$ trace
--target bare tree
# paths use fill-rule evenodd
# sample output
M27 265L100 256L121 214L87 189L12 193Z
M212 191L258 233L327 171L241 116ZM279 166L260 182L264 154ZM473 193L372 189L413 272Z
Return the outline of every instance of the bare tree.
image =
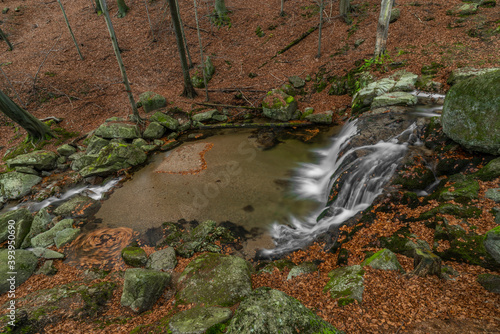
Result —
M320 9L319 28L318 47L318 51L316 57L316 58L320 58L321 54L321 44L322 28L323 16L324 4L324 0L320 0Z
M385 52L388 34L389 23L392 7L393 0L382 0L380 14L377 27L376 42L374 56L378 57Z
M5 94L0 90L0 111L19 125L27 131L29 137L34 140L38 140L54 137L49 127L32 115L25 110L20 107Z
M350 0L340 0L339 3L339 8L340 14L346 23L350 24L351 23L351 19L349 18L350 6Z
M286 16L285 15L284 8L284 1L286 0L281 0L280 14L278 14L282 17Z
M180 57L184 81L184 89L181 95L190 98L194 98L197 94L192 84L189 74L189 70L186 57L184 42L182 36L179 17L177 8L176 4L176 0L168 0L169 5L172 19L176 36L176 40Z
M84 59L81 53L77 42L70 25L65 11L63 6L60 0L57 0L63 13L64 18L69 31L74 43L77 50L77 52L81 60L85 60Z
M106 0L99 0L104 16L110 36L113 48L120 70L125 88L128 95L131 106L135 117L137 122L139 122L142 120L138 112L136 103L133 97L130 85L127 77L126 72L121 56L118 44L112 23L109 14L107 7Z
M12 52L13 49L13 46L12 45L6 36L0 28L0 37L6 42Z
M177 12L179 19L180 23L180 27L183 38L184 44L185 45L188 62L188 67L191 68L193 67L192 59L191 58L187 41L183 26L183 24L179 9L179 5L178 0L176 0Z
M197 2L198 1L194 0L195 19L196 23L198 40L199 40L200 54L201 63L203 64L203 48L200 31L198 16L197 9ZM203 66L202 74L203 76L203 80L205 88L206 97L206 101L209 101L208 89L206 76L205 71Z

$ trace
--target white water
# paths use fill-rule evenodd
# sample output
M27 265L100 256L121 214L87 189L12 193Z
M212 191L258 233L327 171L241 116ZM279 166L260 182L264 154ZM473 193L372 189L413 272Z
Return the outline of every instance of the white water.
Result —
M326 232L332 227L337 227L344 222L359 212L369 207L375 198L382 193L383 187L393 174L407 150L408 142L401 143L399 139L405 135L411 136L417 125L414 124L400 134L386 141L381 141L375 144L352 148L342 154L354 136L358 133L356 121L345 125L341 132L334 140L330 148L316 152L321 158L317 164L305 164L298 170L298 176L294 178L295 191L299 197L319 201L321 209L314 212L304 220L290 217L290 226L275 223L270 230L277 248L262 251L262 256L279 256L306 246L312 242L321 234ZM345 179L335 201L328 206L330 190L340 176ZM326 214L321 219L317 218L326 210Z

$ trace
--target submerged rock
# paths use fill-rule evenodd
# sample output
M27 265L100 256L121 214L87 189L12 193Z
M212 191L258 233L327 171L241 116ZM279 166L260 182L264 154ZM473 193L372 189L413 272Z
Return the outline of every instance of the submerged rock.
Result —
M134 311L140 313L149 309L152 307L171 280L171 275L167 273L144 269L136 268L126 270L124 280L123 292L121 298L121 305L124 306L129 307Z
M283 292L266 287L262 287L255 290L246 298L241 302L227 328L227 333L249 333L258 334L281 333L291 334L296 333L306 334L327 333L340 333L332 325L326 322L303 305L299 301Z
M173 334L201 334L206 333L214 326L228 321L231 317L232 313L229 308L209 307L195 307L188 310L182 311L174 315L170 320L169 327Z

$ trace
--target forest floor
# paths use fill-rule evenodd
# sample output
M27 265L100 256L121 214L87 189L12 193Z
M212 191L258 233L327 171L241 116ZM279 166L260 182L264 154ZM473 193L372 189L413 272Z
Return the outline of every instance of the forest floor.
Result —
M313 91L313 84L317 76L344 75L358 63L372 59L380 4L379 0L354 0L353 22L348 26L339 15L337 2L325 2L321 55L317 59L318 37L317 30L286 52L271 59L280 50L319 22L318 4L311 0L289 0L285 2L285 17L279 16L279 1L227 0L231 26L216 27L210 22L213 1L200 1L199 11L203 52L212 59L217 71L209 84L211 103L259 105L267 91L288 82L289 76L312 77L306 88L309 93L299 99L299 109L312 106L317 113L333 109L339 124L350 115L351 96L328 95L328 88L320 92ZM70 37L57 1L3 0L2 5L11 9L0 16L1 27L14 46L13 52L0 43L0 88L37 118L52 116L64 119L59 125L68 131L86 134L112 116L125 117L132 113L117 65L103 17L96 14L90 0L62 1L84 58L80 60ZM286 281L287 271L253 277L254 288L265 285L287 292L338 328L350 333L500 333L499 297L483 289L475 280L478 274L491 272L480 267L455 263L446 263L463 274L452 282L433 277L405 277L396 273L368 270L366 275L365 302L341 308L322 291L328 272L336 266L336 254L326 253L317 245L291 255L292 261L323 259L316 279L309 275ZM389 56L381 66L371 65L372 74L377 77L386 76L402 68L420 75L423 66L433 66L438 70L433 79L441 83L443 93L449 88L445 82L453 69L466 66L481 68L500 66L500 9L480 7L477 14L468 16L446 15L448 11L461 4L461 0L398 0L396 7L401 10L401 17L390 25L387 48ZM201 110L198 104L205 101L204 90L199 90L196 99L181 98L183 83L177 48L165 1L147 1L152 30L149 23L144 0L127 0L130 10L125 18L116 18L116 1L110 1L109 8L135 99L144 91L153 91L166 97L169 107L177 107L187 112ZM151 312L136 316L120 306L121 287L115 290L111 305L105 316L118 319L116 323L82 322L71 319L48 327L46 333L127 333L140 324L156 322L173 310L172 301L162 297ZM57 262L59 273L52 277L36 274L18 289L19 297L37 289L70 282L81 275L80 270ZM195 65L201 63L192 1L179 0L190 52ZM0 156L25 139L25 131L0 114ZM413 268L413 259L397 255L407 272ZM388 64L403 61L404 67L393 69ZM189 260L182 260L176 271L182 270ZM479 202L489 206L482 193ZM354 256L349 265L362 262ZM120 317L130 317L130 322L120 322ZM259 37L256 30L262 30L263 36ZM55 149L50 144L44 149ZM1 161L0 170L6 167Z

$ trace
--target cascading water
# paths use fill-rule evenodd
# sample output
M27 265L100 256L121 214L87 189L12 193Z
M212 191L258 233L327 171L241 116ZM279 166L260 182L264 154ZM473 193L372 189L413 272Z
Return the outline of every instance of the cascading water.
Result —
M295 186L294 190L300 198L318 201L321 207L303 220L294 217L290 218L290 226L275 223L270 229L277 248L262 251L260 256L269 257L277 257L304 247L311 243L321 234L327 232L330 228L338 226L359 212L369 207L375 198L382 193L383 187L391 177L407 151L408 143L404 138L415 141L414 131L417 127L415 122L400 134L385 141L380 141L372 145L363 145L356 147L350 147L352 139L358 134L357 121L346 124L328 149L317 151L320 161L316 164L305 164L298 170L298 174L293 180Z

